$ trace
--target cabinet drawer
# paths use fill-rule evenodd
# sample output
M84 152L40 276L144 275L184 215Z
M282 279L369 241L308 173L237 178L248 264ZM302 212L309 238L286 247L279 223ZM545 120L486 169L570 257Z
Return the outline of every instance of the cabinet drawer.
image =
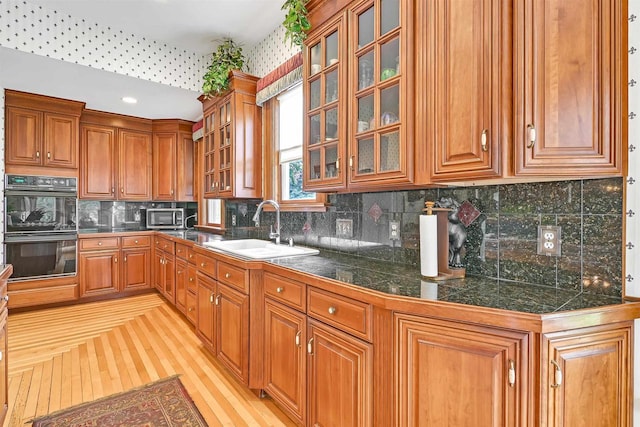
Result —
M217 268L217 277L219 281L226 284L248 293L248 271L244 269L222 262L219 262Z
M196 263L198 271L200 271L215 279L216 277L216 260L201 254L196 254Z
M119 249L119 242L118 237L106 237L104 238L97 238L81 239L79 240L80 246L80 250L91 250L114 249Z
M309 287L307 291L308 299L307 305L308 309L307 311L308 315L338 328L346 332L370 341L371 339L371 305L364 303L315 288Z
M195 294L187 293L186 300L186 317L191 323L195 325L196 321L197 309L196 310L197 299Z
M174 254L175 252L175 246L174 242L170 241L170 240L159 237L155 237L155 247L164 251L170 254Z
M175 255L180 258L188 261L188 257L190 250L189 246L187 245L177 243L175 247Z
M151 236L126 236L122 238L122 247L124 248L147 247L149 247L151 243Z
M280 302L304 312L306 304L306 285L302 283L287 279L283 277L269 273L264 273L264 290L266 295Z

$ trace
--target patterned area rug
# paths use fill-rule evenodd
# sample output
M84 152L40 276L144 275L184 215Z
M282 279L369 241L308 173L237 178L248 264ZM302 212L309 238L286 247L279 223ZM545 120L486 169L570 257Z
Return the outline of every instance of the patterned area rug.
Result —
M107 397L91 402L75 406L34 420L33 427L123 426L134 427L206 427L207 425L177 376L173 376L144 386L140 388Z

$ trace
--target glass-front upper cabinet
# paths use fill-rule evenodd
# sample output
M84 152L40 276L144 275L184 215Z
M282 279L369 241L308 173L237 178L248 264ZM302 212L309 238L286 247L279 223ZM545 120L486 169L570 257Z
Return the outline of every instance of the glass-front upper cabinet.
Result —
M408 182L411 178L406 159L413 157L408 151L413 149L413 142L406 141L413 134L407 130L410 105L408 101L407 72L411 67L406 38L410 0L373 0L361 3L350 11L349 22L351 30L350 45L351 59L351 87L349 104L351 108L350 145L350 183L371 182L381 180L385 182Z
M231 116L232 112L231 99L229 95L219 106L217 133L216 132L218 150L217 161L218 161L217 168L218 173L217 178L217 183L213 183L218 187L218 193L230 192L232 183L232 149L231 145L232 137L232 120Z
M346 186L346 167L347 125L348 111L346 102L348 77L346 73L347 65L345 18L343 13L336 18L330 21L308 38L306 42L304 65L305 81L304 89L305 111L304 152L305 158L304 189L340 189Z
M216 123L217 113L217 108L213 107L204 111L203 120L203 132L204 179L204 198L217 196L217 189L215 185L217 174L216 163L217 165L216 154L215 135L217 131Z

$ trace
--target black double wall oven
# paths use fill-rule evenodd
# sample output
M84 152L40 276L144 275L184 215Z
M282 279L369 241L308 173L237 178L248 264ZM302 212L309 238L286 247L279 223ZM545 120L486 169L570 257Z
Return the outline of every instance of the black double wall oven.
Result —
M18 175L6 174L5 179L5 214L4 237L4 255L5 263L13 265L13 275L10 280L38 279L76 275L78 229L77 222L77 178Z

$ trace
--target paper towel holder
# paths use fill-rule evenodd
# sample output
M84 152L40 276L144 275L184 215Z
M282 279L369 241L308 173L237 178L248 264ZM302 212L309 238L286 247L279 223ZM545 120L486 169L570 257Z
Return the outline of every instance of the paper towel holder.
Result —
M427 215L437 214L437 236L438 258L438 276L434 277L429 277L430 280L436 280L436 281L460 278L464 278L467 270L463 267L449 267L449 260L450 247L449 234L449 213L453 209L434 207L435 203L431 201L427 201L423 210Z

